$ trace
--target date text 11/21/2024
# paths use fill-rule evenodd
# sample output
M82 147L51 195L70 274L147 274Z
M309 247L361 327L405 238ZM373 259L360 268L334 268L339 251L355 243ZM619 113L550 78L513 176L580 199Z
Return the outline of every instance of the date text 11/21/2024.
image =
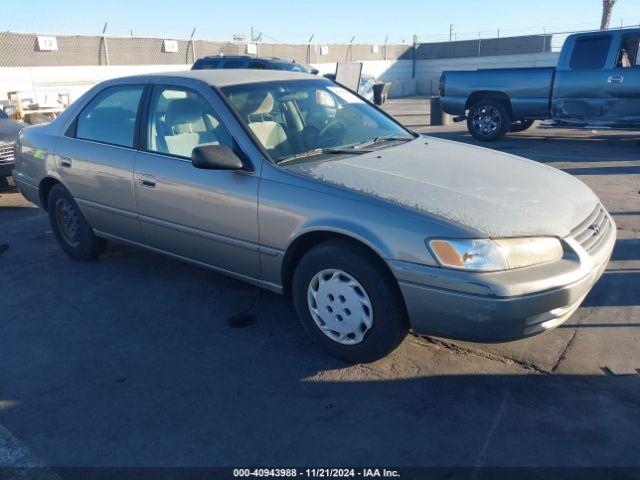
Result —
M258 469L234 469L233 474L234 478L249 477L274 478L294 478L298 477L309 478L352 478L356 477L369 478L397 478L401 476L397 470L381 468L364 468L360 469L348 468L309 468L302 470L291 468L273 468L260 468Z

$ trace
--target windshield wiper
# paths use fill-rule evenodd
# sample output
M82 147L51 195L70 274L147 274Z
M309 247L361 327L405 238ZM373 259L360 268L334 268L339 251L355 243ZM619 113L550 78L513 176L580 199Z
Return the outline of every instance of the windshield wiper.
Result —
M417 138L413 136L379 136L371 140L367 141L357 145L352 148L358 150L384 142L389 141L409 141Z
M371 152L371 150L364 149L344 148L318 148L307 151L299 153L285 158L276 163L280 164L287 163L298 159L317 155L328 154L362 154Z

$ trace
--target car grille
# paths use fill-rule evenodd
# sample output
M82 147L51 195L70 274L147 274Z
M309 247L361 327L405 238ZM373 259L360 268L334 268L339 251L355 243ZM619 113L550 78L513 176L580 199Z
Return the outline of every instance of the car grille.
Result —
M0 143L0 164L10 163L14 161L14 150L13 143Z
M599 204L593 212L580 224L572 231L571 236L589 253L595 252L609 236L611 227L611 222L608 215L603 206Z

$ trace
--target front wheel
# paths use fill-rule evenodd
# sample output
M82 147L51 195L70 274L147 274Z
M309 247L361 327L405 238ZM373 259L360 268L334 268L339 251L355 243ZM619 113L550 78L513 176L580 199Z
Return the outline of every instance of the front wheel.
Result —
M72 196L64 186L57 184L51 190L48 197L48 210L52 231L62 249L74 260L89 260L97 258L104 250L106 246L106 240L95 235L91 227L82 214Z
M385 269L380 260L364 248L346 241L330 241L315 247L302 258L294 273L292 293L296 311L307 333L316 344L333 356L352 363L365 363L377 360L389 354L403 341L409 329L403 302L395 278Z
M495 141L503 137L509 130L511 123L511 114L502 101L489 99L476 102L471 106L467 120L467 124L468 130L474 138L480 141L487 142Z

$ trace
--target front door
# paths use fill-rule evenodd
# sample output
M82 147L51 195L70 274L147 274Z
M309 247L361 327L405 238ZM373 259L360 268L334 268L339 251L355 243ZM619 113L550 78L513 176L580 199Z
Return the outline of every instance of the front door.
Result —
M607 78L612 74L608 65L612 40L611 35L599 35L577 38L574 43L571 55L566 65L560 65L556 73L553 89L552 112L552 117L558 121L575 124L596 124L602 121L604 99L606 95Z
M146 128L142 128L141 148L136 157L134 172L136 197L140 223L145 243L153 248L246 277L258 279L260 275L258 244L257 201L259 177L252 172L217 171L194 168L190 159L192 150L199 145L218 144L226 145L242 156L235 141L204 94L188 87L156 85L151 92L146 120Z
M606 97L603 106L603 119L607 120L611 125L623 125L640 124L640 66L638 62L640 35L636 34L622 36L616 57L615 68L608 71L605 87Z

